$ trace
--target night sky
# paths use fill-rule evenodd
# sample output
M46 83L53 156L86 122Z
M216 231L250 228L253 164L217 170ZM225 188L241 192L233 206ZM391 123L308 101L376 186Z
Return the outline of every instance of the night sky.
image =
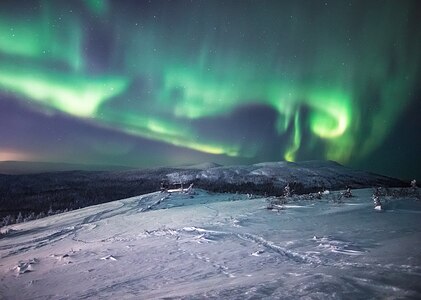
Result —
M123 165L141 167L195 163L209 161L225 164L239 164L265 161L325 159L334 160L345 165L403 178L421 177L421 1L366 1L316 1L97 1L2 1L0 5L0 160L19 160Z

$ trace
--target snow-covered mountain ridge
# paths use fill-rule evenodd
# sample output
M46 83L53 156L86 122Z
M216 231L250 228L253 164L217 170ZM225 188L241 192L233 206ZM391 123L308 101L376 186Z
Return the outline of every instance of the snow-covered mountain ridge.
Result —
M350 169L332 161L307 161L298 163L288 162L269 162L240 166L220 166L212 167L201 170L194 169L178 170L165 174L169 181L173 183L181 182L188 183L194 183L202 188L209 189L216 191L234 191L237 186L241 191L266 193L271 194L279 194L287 184L292 185L296 193L303 193L312 192L325 189L344 189L347 185L356 188L360 188L378 186L402 186L403 184L400 180L368 172Z
M47 215L50 211L57 212L89 206L160 190L163 185L171 189L176 185L182 184L186 187L192 184L196 187L215 192L246 193L264 195L282 195L287 184L289 184L293 193L300 194L325 190L335 190L344 189L348 186L354 188L404 186L409 186L409 182L405 183L397 179L347 168L337 163L329 161L309 161L296 163L286 162L268 162L251 165L235 166L222 166L210 163L188 166L134 170L90 172L86 171L73 171L20 175L0 175L0 199L2 206L0 213L0 228L2 219L7 218L3 224L10 224L20 216L27 220L33 219Z

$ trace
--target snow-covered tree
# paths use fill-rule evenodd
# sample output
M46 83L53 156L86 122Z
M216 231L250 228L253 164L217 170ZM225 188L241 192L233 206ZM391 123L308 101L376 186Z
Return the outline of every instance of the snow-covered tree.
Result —
M8 215L4 217L2 223L3 223L3 227L4 226L10 225L15 223L15 220L13 216L12 215Z
M24 218L24 222L29 222L27 221L35 220L36 218L35 214L36 213L32 212Z
M291 195L291 189L289 183L285 186L284 191L284 197L290 197Z
M21 212L20 211L16 219L16 223L21 223L25 220L24 219Z
M36 219L40 219L45 217L46 216L44 212L40 212L36 217Z
M48 209L47 215L50 216L54 214L54 212L52 208L52 206L50 206L49 211Z
M348 198L352 197L352 192L350 187L347 187L345 191L342 193L343 197Z
M374 192L372 196L372 197L374 204L375 207L380 206L381 206L380 196L381 192L380 188L375 188Z

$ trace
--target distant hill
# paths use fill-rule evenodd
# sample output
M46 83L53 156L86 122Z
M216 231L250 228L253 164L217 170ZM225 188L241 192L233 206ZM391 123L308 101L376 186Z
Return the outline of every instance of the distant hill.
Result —
M377 174L345 167L334 161L318 161L288 162L283 161L279 162L267 162L250 165L226 166L217 166L205 168L192 167L166 170L166 174L151 170L148 175L149 179L157 178L157 174L171 183L183 182L184 183L194 183L194 185L207 190L218 192L241 192L274 195L278 195L282 193L284 188L287 184L291 185L295 193L301 194L310 192L314 192L326 189L332 190L345 189L348 185L352 188L361 188L377 186L389 187L394 186L406 186L401 180Z
M134 169L126 166L106 165L84 164L62 163L42 162L20 161L0 161L0 174L18 175L19 174L30 174L50 172L71 171L79 170L80 171L118 171Z
M47 213L50 208L56 211L78 208L130 197L160 190L161 184L169 188L181 183L214 192L247 193L265 195L281 195L288 183L293 193L301 194L326 190L336 190L345 189L348 185L351 189L370 187L390 187L409 186L409 184L393 178L358 170L351 169L331 161L306 161L297 163L287 162L269 162L250 165L222 166L211 163L178 167L165 167L146 169L130 169L126 167L67 164L15 162L0 162L0 178L0 217L10 214L16 216L21 212L27 215L32 212L37 213Z
M204 170L217 167L221 167L223 166L216 163L212 162L207 162L203 163L190 165L185 165L177 167L174 168L187 169L193 169Z

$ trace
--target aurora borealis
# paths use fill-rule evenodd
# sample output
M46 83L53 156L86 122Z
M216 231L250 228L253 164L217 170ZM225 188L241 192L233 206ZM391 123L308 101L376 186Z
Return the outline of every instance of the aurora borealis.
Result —
M2 1L0 7L0 159L19 159L147 166L206 161L230 163L287 160L328 159L385 173L397 172L401 176L419 176L421 172L404 165L412 164L420 148L418 138L405 137L401 130L421 130L420 126L408 127L417 113L413 108L419 108L421 73L421 9L418 1L183 1ZM386 145L396 145L396 149L386 149L383 156L381 149ZM393 160L400 166L384 169Z

